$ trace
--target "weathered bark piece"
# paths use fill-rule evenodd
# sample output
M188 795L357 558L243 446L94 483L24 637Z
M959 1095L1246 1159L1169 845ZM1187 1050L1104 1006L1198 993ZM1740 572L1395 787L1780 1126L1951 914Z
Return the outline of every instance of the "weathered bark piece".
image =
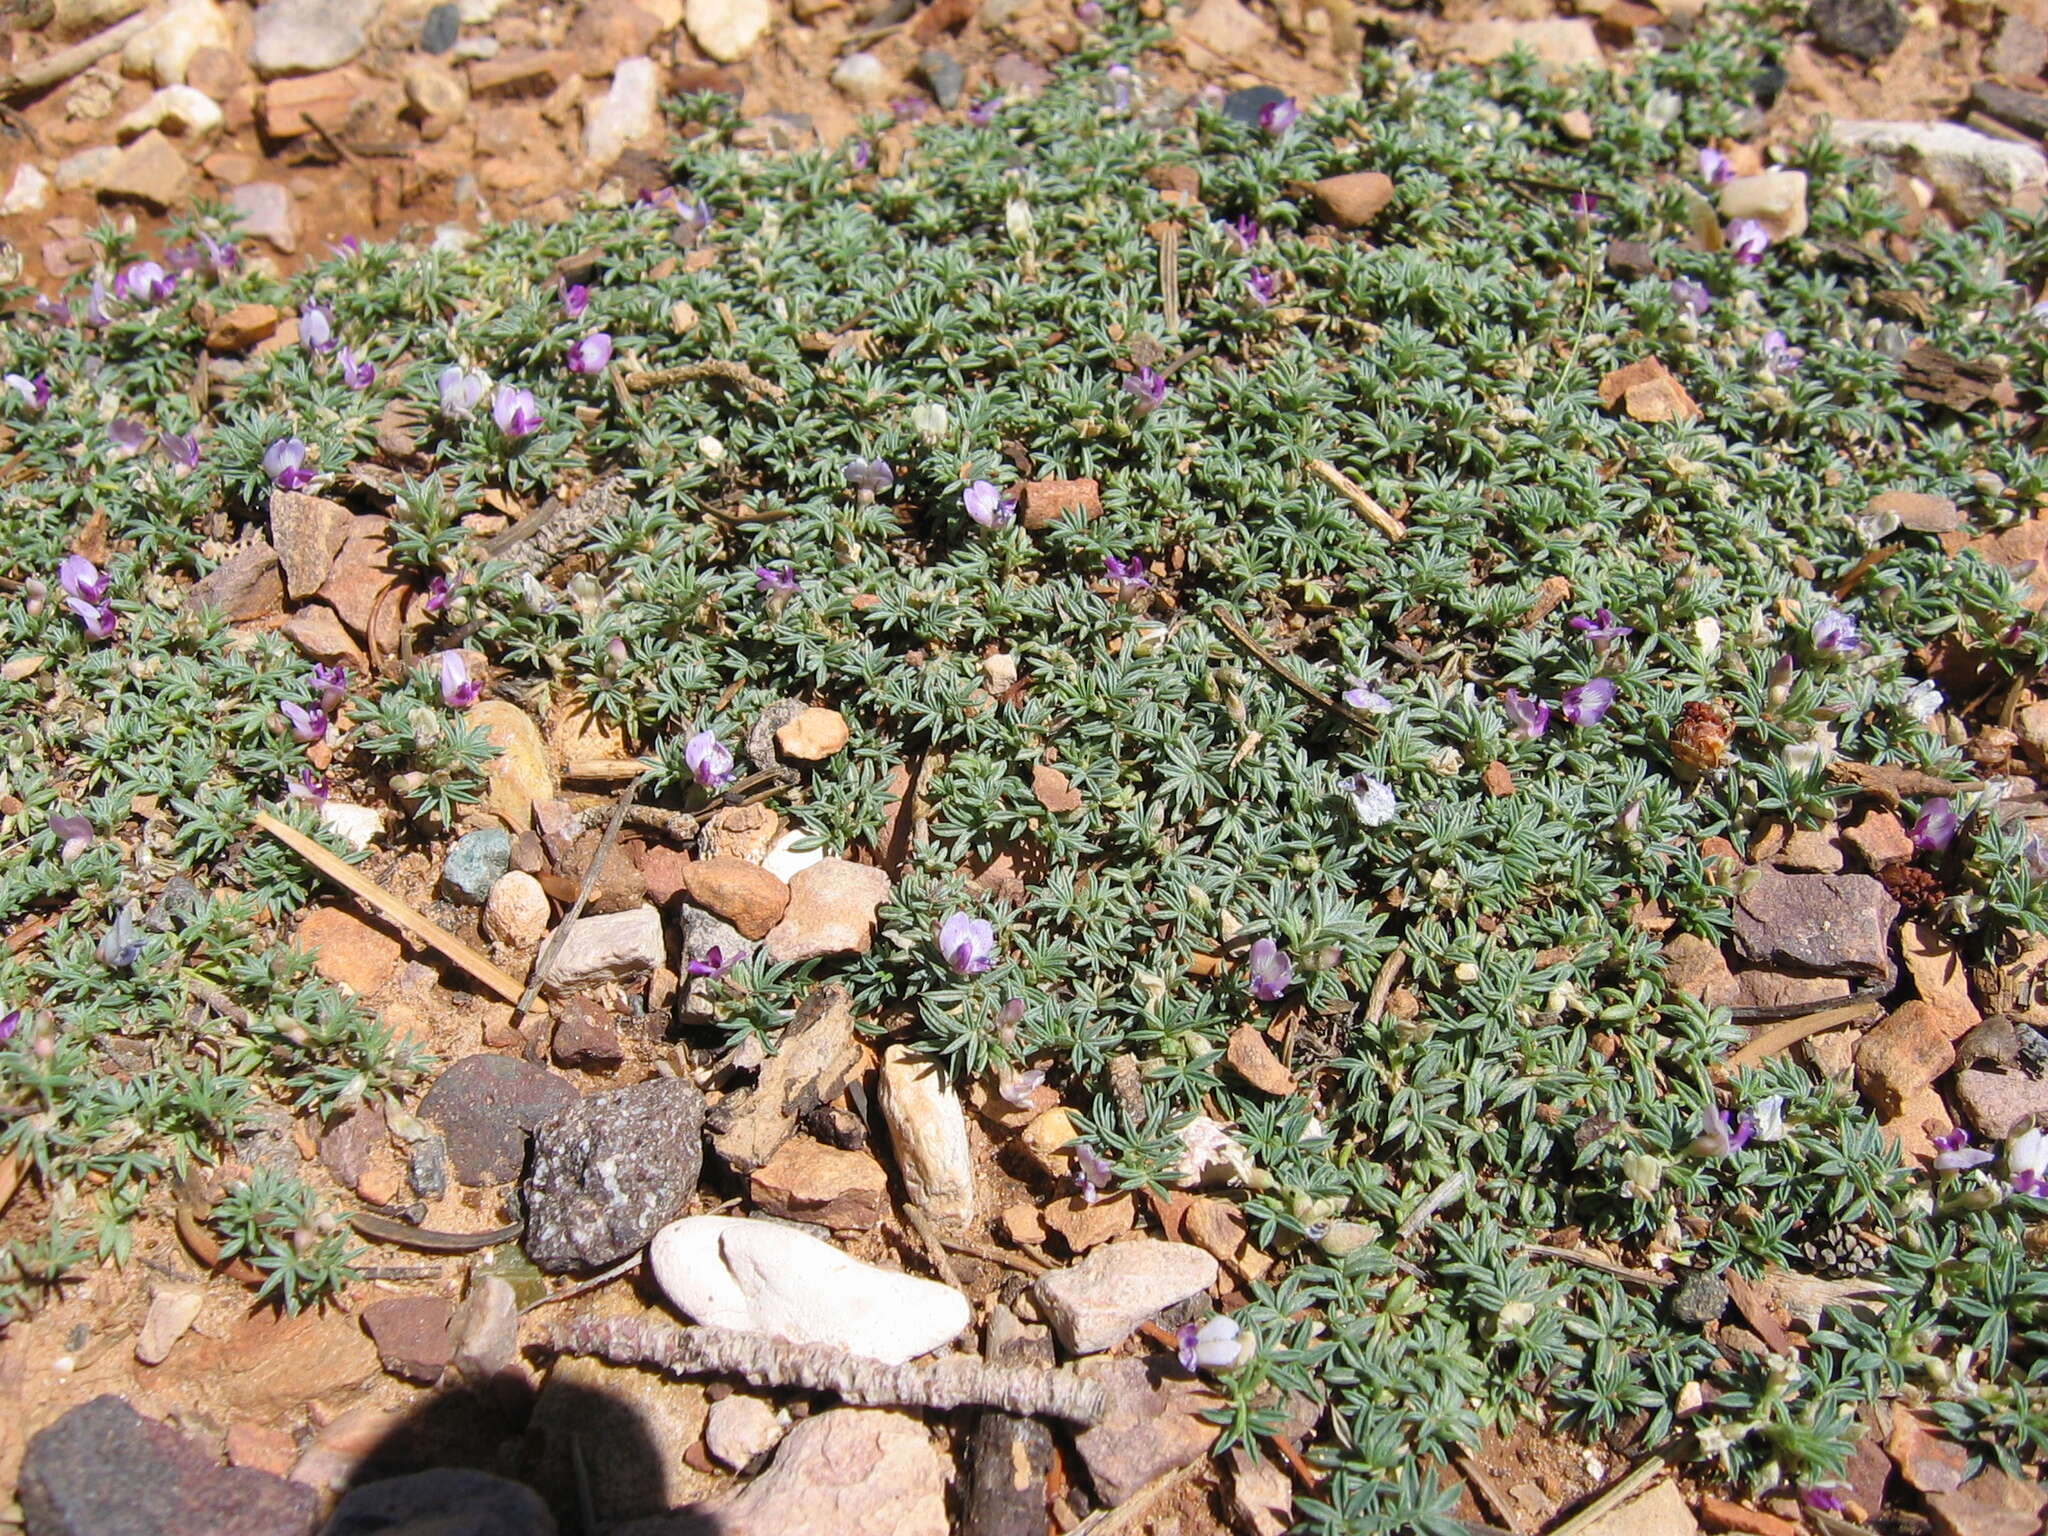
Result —
M967 1480L961 1522L961 1536L1042 1536L1047 1520L1047 1481L1056 1452L1052 1431L1036 1419L989 1411L980 1415L970 1437ZM990 1365L1050 1367L1055 1356L1047 1329L1024 1326L1007 1307L998 1306L990 1316L985 1353Z
M861 1062L848 993L835 985L822 988L800 1006L784 1031L778 1051L762 1066L755 1088L730 1094L707 1117L715 1152L733 1170L749 1174L766 1164L793 1132L799 1120L814 1109L841 1096Z

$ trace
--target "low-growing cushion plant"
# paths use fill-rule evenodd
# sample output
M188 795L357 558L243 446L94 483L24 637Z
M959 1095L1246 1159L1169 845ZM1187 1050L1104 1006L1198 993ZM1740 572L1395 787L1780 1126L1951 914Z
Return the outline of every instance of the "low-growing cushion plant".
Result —
M94 1258L123 1257L130 1218L270 1100L318 1115L412 1093L426 1064L269 938L314 878L248 823L273 806L310 828L306 666L276 634L241 632L182 603L279 486L308 485L394 516L397 555L438 608L414 672L357 689L335 768L403 810L396 840L434 841L482 789L466 683L432 658L468 646L529 706L567 695L618 725L662 765L650 795L688 804L768 703L795 695L842 710L854 737L783 803L817 847L841 853L914 823L878 942L859 959L741 966L709 1043L779 1025L824 978L845 982L867 1024L942 1052L962 1078L1047 1071L1120 1185L1167 1190L1197 1151L1230 1165L1256 1244L1286 1260L1238 1316L1256 1347L1224 1374L1226 1447L1276 1430L1294 1396L1327 1406L1302 1515L1318 1531L1450 1530L1452 1453L1521 1420L1637 1449L1662 1442L1697 1383L1693 1449L1741 1487L1797 1491L1840 1476L1863 1401L1920 1395L1983 1456L2015 1467L2047 1451L2048 1294L2024 1247L2041 1202L1988 1171L1909 1174L1861 1101L1783 1056L1728 1074L1729 1016L1668 989L1646 911L1711 940L1730 928L1731 868L1700 845L1832 814L1834 758L1966 775L1926 659L1938 644L2008 679L2042 660L2042 635L2016 574L1915 536L1870 571L1866 502L1900 486L1951 497L1983 529L2029 517L2048 480L2008 415L1954 413L1905 394L1895 360L1910 342L2009 361L2023 415L2042 404L2030 290L2048 271L2042 223L2008 215L1890 248L1889 176L1808 140L1811 229L1767 248L1699 249L1700 150L1751 121L1750 83L1775 46L1760 23L1729 20L1611 74L1559 85L1520 56L1485 72L1423 73L1398 52L1370 60L1357 95L1248 125L1207 103L1153 112L1139 32L1114 27L1045 94L916 131L872 121L859 143L772 157L739 149L719 98L676 103L678 193L420 247L353 245L288 285L220 258L220 211L194 213L167 293L119 233L66 295L8 294L0 619L1 929L37 932L0 960L2 1150L48 1191L44 1231L7 1247L0 1299L17 1313ZM1616 1252L1711 1271L1802 1267L1797 1231L1820 1220L1886 1236L1872 1305L1831 1310L1797 1364L1725 1356L1655 1293L1523 1247L1568 1226ZM1964 795L1938 921L1979 958L2048 917L2026 835ZM291 1306L347 1283L351 1244L310 1192L272 1171L240 1184L214 1220ZM625 494L564 576L488 558L461 521L496 490L533 505L614 474ZM301 312L300 343L195 374L207 319L243 302ZM1273 1098L1222 1069L1226 1037L1289 1009L1303 1093ZM1362 167L1392 176L1395 197L1366 233L1319 231L1303 184ZM1602 377L1649 357L1681 380L1698 415L1648 423L1600 405ZM1102 505L1026 529L1013 501L1025 479L1096 479ZM1396 542L1307 467L1332 463L1405 525ZM1609 240L1653 241L1654 276L1610 271ZM407 421L418 457L378 469L380 422ZM1178 225L1178 314L1160 291L1160 223ZM1197 169L1201 203L1168 200L1145 170ZM1053 762L1079 806L1049 811L1033 771ZM1142 1104L1111 1092L1111 1060L1140 1063ZM58 567L89 533L107 552L88 577ZM1402 992L1367 1005L1398 948ZM1136 65L1137 94L1102 87L1116 62ZM1558 133L1568 109L1591 114L1589 143ZM978 879L1007 856L1023 893ZM1879 290L1923 301L1909 329Z

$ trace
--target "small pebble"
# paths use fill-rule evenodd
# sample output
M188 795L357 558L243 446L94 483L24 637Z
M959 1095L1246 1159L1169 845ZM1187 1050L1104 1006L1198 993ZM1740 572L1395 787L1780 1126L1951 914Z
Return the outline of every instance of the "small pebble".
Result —
M441 54L450 51L456 43L460 28L460 11L455 3L441 3L428 11L422 22L419 38L420 50L429 54Z

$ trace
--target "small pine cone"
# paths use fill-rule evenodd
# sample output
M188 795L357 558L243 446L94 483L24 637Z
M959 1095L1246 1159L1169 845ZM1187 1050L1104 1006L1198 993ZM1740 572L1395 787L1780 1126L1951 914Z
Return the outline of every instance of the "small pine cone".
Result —
M1724 759L1732 729L1726 714L1713 704L1695 701L1684 704L1680 717L1671 734L1670 745L1673 756L1682 767L1695 775L1704 775L1719 769Z
M1881 1265L1881 1250L1860 1237L1849 1227L1837 1223L1811 1231L1798 1245L1799 1255L1821 1276L1834 1279L1853 1278L1869 1274Z
M1946 894L1938 878L1924 869L1908 864L1897 864L1882 870L1877 877L1903 911L1910 915L1931 916L1938 910Z

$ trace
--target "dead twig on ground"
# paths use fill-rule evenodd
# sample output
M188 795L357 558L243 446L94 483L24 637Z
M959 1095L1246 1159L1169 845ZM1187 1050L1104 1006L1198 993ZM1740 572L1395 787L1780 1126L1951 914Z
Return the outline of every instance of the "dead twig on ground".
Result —
M1407 963L1408 956L1404 947L1397 945L1382 964L1369 995L1365 1013L1365 1022L1370 1026L1376 1026L1384 1016L1392 992Z
M523 1232L523 1223L515 1222L501 1228L475 1233L451 1232L415 1226L368 1211L349 1212L346 1218L358 1234L372 1240L429 1252L446 1253L474 1252L517 1240Z
M522 992L517 996L510 1027L518 1028L520 1021L533 1005L540 989L545 983L553 962L584 909L610 853L616 843L627 813L640 787L652 776L645 770L621 791L597 848L587 867L575 901L545 945Z
M1254 637L1236 614L1220 606L1214 606L1207 612L1257 660L1286 685L1322 709L1363 727L1377 731L1379 722L1315 687L1282 663Z
M1460 1452L1455 1456L1456 1463L1479 1500L1495 1518L1501 1521L1519 1536L1530 1528L1518 1507L1470 1453Z
M1879 1001L1871 995L1863 995L1789 1019L1770 1028L1750 1040L1727 1059L1727 1066L1737 1068L1754 1066L1812 1035L1837 1026L1866 1018L1879 1009Z
M1679 1457L1678 1449L1690 1436L1674 1438L1651 1452L1638 1464L1567 1518L1549 1528L1544 1536L1574 1536L1599 1522L1607 1513L1630 1499L1645 1488Z
M759 1388L794 1388L827 1393L859 1406L947 1409L982 1406L1018 1416L1044 1416L1088 1426L1100 1421L1109 1408L1105 1388L1068 1370L993 1366L965 1354L894 1366L827 1345L795 1344L764 1335L710 1327L683 1327L636 1318L600 1318L555 1325L544 1334L544 1347L561 1354L596 1355L615 1364L651 1366L679 1376L729 1376Z
M1396 1232L1396 1242L1405 1241L1419 1231L1440 1210L1463 1195L1469 1181L1466 1172L1459 1170L1446 1177L1400 1224Z
M640 1252L598 1274L541 1297L519 1309L522 1316L541 1307L588 1293L624 1276L640 1266L643 1256Z
M106 57L124 48L130 40L152 26L164 16L169 6L158 3L77 44L49 55L11 74L0 75L0 99L10 99L60 84Z
M1207 1458L1199 1457L1186 1465L1156 1478L1122 1503L1110 1509L1097 1511L1074 1527L1069 1536L1113 1536L1144 1517L1162 1498L1191 1481L1206 1467L1211 1465Z
M267 813L258 812L253 824L297 853L333 883L342 887L409 935L444 956L506 1002L518 1003L522 996L521 983L469 944L438 926L407 901L375 883L313 839Z
M1631 1269L1584 1250L1559 1247L1535 1242L1520 1243L1522 1252L1579 1265L1649 1289L1663 1289L1675 1283L1673 1277L1653 1271Z
M1385 509L1366 491L1333 464L1325 460L1313 459L1306 464L1310 472L1349 504L1391 541L1398 541L1405 536L1406 526Z
M902 1209L907 1222L913 1229L938 1276L944 1283L956 1290L965 1290L947 1255L946 1246L928 1215L916 1204L907 1202Z

